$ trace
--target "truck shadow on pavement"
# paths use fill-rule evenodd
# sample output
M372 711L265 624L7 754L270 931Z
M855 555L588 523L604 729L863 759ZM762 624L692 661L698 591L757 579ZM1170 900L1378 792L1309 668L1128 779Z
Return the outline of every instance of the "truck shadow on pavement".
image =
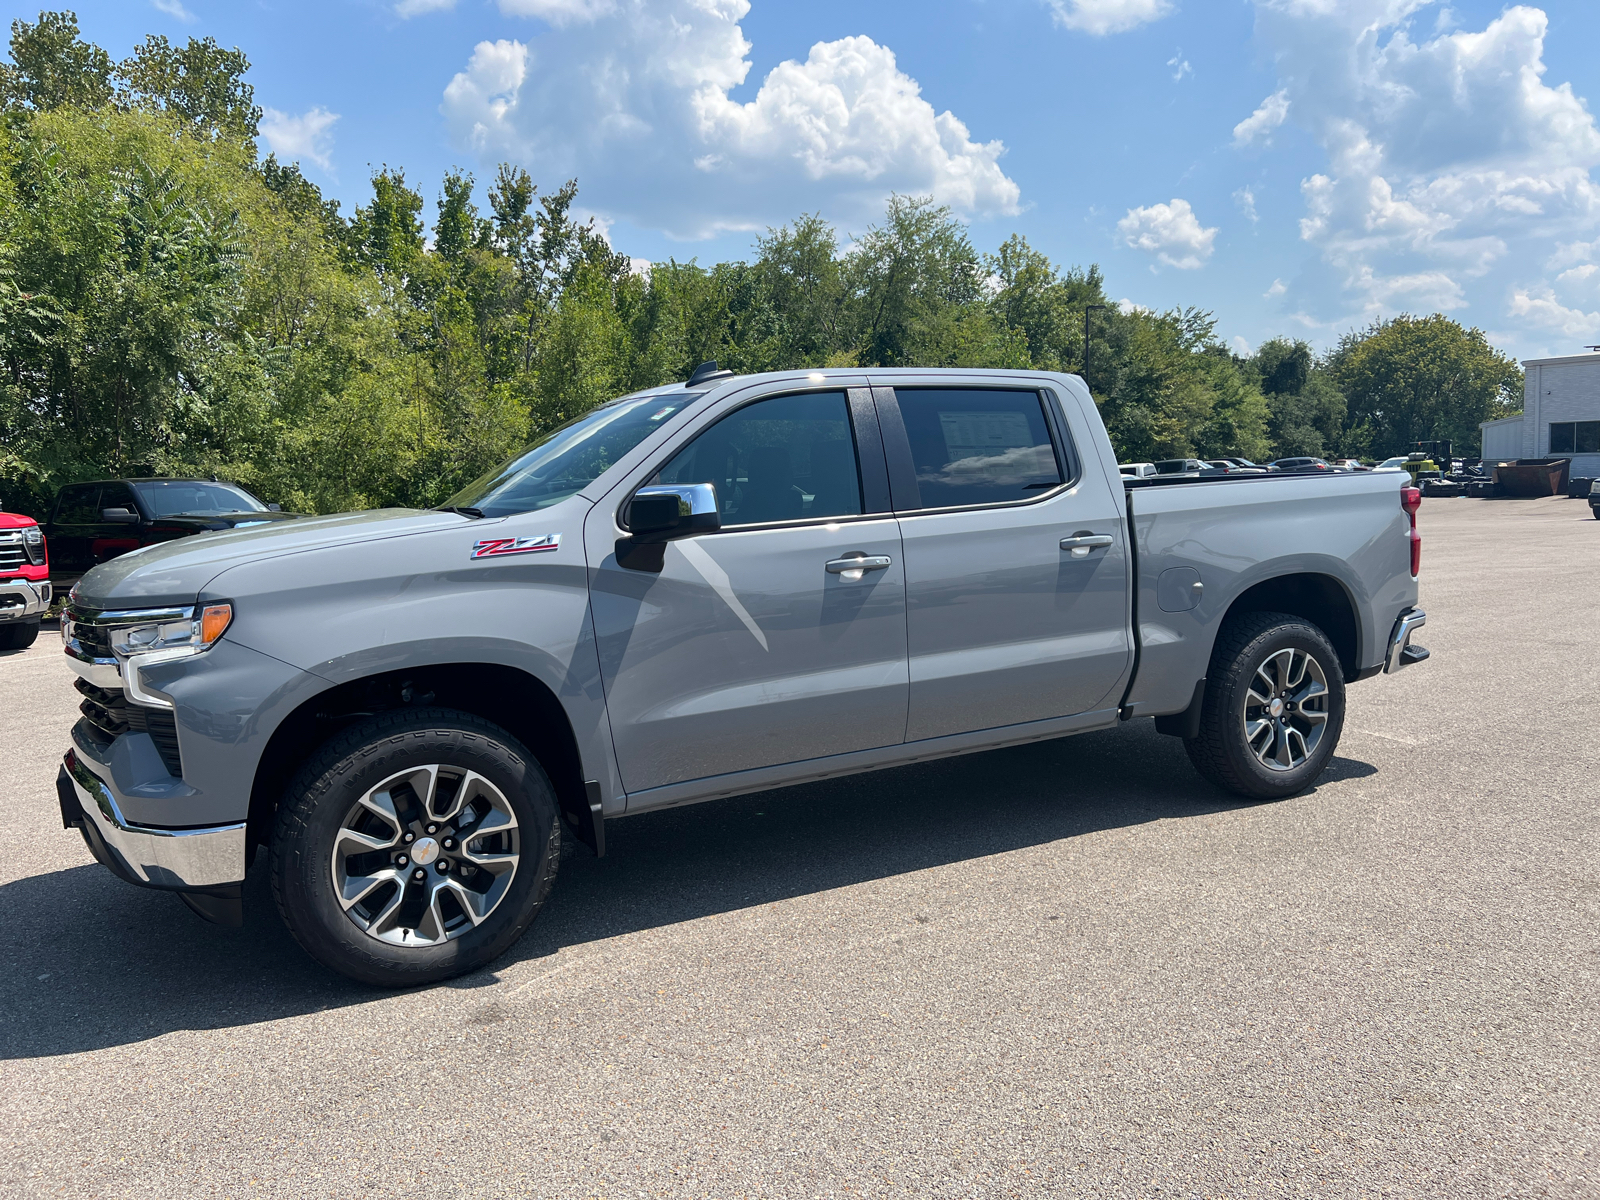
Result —
M872 880L1164 819L1184 819L1254 807L1209 787L1195 775L1178 740L1158 735L1146 720L1122 728L648 814L607 824L608 856L598 861L582 850L565 862L547 907L522 941L490 967L441 987L492 987L499 970L567 947ZM0 1060L53 1056L145 1041L176 1030L231 1028L378 1000L388 994L349 982L309 960L280 925L261 856L247 880L245 928L225 929L201 922L169 895L127 886L95 864L29 877L0 887L0 926L8 930L10 968L0 983ZM1286 803L1310 803L1326 784L1377 773L1369 764L1336 757L1316 789Z

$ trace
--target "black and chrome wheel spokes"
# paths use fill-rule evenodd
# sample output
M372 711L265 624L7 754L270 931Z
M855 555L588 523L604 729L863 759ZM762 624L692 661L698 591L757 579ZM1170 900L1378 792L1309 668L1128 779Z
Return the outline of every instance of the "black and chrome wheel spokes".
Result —
M1302 765L1314 754L1327 728L1329 695L1328 681L1319 662L1305 651L1291 648L1275 652L1257 669L1246 695L1242 712L1245 740L1258 761L1271 771L1290 771Z
M369 935L393 945L415 946L438 944L470 931L489 917L508 891L519 863L519 829L508 800L493 783L473 771L431 764L392 775L367 792L346 815L335 838L331 864L336 892L347 916Z

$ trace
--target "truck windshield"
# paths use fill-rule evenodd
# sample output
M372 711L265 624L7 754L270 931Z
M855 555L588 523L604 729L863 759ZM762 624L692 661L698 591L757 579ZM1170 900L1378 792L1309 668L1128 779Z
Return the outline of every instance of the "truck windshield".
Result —
M171 516L266 511L266 505L240 488L219 482L183 480L140 481L133 485L143 503L157 519Z
M703 393L673 390L670 394L625 398L598 408L548 434L544 439L458 492L438 507L474 510L486 517L498 517L545 508L576 494L667 420Z

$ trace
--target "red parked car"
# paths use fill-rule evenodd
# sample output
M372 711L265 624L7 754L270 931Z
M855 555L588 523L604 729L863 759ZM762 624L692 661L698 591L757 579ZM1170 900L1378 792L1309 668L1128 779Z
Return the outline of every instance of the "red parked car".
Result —
M46 541L34 518L0 511L0 650L22 649L32 645L38 635L42 616L49 606L52 595Z

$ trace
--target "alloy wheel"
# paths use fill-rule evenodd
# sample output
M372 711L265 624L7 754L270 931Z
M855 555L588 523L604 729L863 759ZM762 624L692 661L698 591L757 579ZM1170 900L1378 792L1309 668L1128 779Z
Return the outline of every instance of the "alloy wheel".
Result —
M331 865L337 898L346 915L372 938L401 947L441 944L476 928L492 914L507 893L519 865L520 841L517 820L503 792L480 773L435 763L412 768L388 777L365 793L347 812L335 837Z
M1302 649L1287 648L1270 655L1256 670L1247 691L1241 715L1246 743L1259 763L1270 771L1285 772L1299 768L1315 753L1327 727L1329 691L1326 675L1317 659Z

